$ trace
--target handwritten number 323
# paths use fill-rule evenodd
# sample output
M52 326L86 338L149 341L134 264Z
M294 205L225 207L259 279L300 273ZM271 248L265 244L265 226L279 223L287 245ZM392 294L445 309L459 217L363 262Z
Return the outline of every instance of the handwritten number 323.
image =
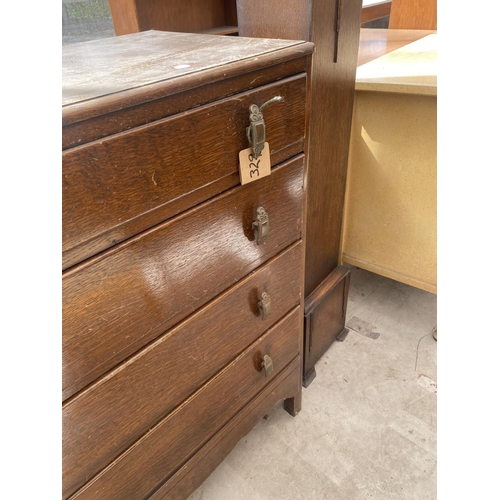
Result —
M256 160L253 158L253 154L251 152L248 156L248 159L250 163L249 165L250 171L250 177L252 178L254 173L256 173L258 177L260 175L258 168L259 170L260 159ZM257 161L256 162L256 163L253 162Z

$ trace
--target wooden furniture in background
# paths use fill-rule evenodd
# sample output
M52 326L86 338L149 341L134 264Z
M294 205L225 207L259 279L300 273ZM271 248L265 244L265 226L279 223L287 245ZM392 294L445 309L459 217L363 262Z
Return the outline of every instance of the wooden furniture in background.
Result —
M415 40L377 58L373 57L373 51L360 50L360 58L371 57L370 61L360 66L357 73L343 232L342 262L347 263L433 293L437 292L436 246L437 240L437 120L436 33L416 39L421 33L413 31L403 33L399 30L377 30L377 46L385 38L399 46L403 39ZM367 38L362 29L362 40Z
M362 12L361 21L361 27L364 27L368 23L385 17L390 16L392 0L363 0Z
M392 0L391 12L389 22L389 29L425 30L437 30L437 0Z
M199 32L212 34L231 35L238 34L235 0L109 0L110 8L116 35L120 35L150 30L158 30L176 32Z
M305 0L291 0L284 5L280 0L237 0L238 23L240 36L309 40L315 43L311 94L312 106L311 113L308 187L305 288L306 303L315 306L315 321L308 323L304 354L304 386L308 385L315 376L314 365L337 336L345 331L345 303L347 299L349 272L347 268L338 269L342 218L353 101L361 15L361 0L320 0L312 2ZM306 301L319 288L321 292L314 301ZM305 309L307 323L312 310Z
M303 232L307 159L304 153L307 139L309 74L313 44L299 41L258 40L151 31L63 46L63 408L63 499L186 499L276 402L284 399L286 410L295 416L301 407L304 256ZM284 99L263 109L272 167L271 175L242 186L238 182L239 151L248 148L249 106L262 106L277 95ZM258 217L263 207L270 222Z
M357 65L360 66L374 59L376 59L388 53L435 32L434 30L407 30L373 29L361 28L360 33L358 60Z

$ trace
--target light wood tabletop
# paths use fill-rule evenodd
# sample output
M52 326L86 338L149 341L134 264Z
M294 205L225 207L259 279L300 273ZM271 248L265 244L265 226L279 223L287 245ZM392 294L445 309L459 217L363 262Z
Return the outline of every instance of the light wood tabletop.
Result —
M433 33L407 44L357 67L355 91L389 92L403 94L415 94L433 96L437 96L437 33Z

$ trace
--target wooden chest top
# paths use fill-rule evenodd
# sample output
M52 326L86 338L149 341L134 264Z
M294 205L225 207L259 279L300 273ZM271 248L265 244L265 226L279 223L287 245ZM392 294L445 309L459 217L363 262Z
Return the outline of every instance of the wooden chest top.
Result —
M148 100L145 90L152 92L144 87L161 84L166 90L163 94L168 94L168 82L174 79L179 83L179 77L191 77L198 73L213 69L211 79L217 79L217 68L224 68L222 77L231 72L231 66L236 66L238 71L242 72L242 65L249 71L254 68L265 66L281 55L288 59L293 50L302 55L313 52L313 44L300 41L235 37L220 37L208 35L164 32L151 30L151 31L89 42L64 46L62 56L62 91L63 123L72 121L69 115L78 103L88 109L90 101L102 98L126 91L136 90Z

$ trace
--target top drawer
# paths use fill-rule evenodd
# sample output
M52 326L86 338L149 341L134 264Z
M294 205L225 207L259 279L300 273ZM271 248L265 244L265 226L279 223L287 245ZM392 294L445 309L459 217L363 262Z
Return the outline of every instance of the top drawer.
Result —
M131 131L104 138L63 152L63 270L168 218L239 183L238 168L238 152L248 147L246 128L249 123L249 105L259 105L276 96L282 96L284 100L267 106L263 112L266 125L266 139L270 145L272 166L302 151L304 146L305 118L306 74L301 74L281 81L139 127Z

